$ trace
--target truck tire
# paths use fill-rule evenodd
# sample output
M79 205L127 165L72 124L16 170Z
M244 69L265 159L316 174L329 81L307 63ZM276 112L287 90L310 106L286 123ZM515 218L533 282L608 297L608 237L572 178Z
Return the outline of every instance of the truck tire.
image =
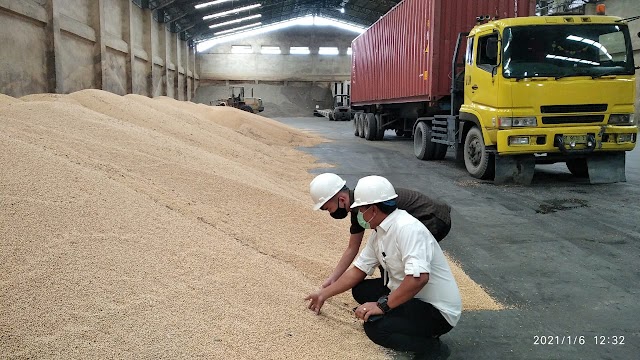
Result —
M243 105L238 109L252 113L254 113L254 112L251 106L247 105Z
M443 160L446 156L448 148L448 146L443 144L436 143L435 151L434 156L434 160Z
M588 167L587 162L585 158L578 158L576 159L571 159L566 161L566 165L569 170L575 177L582 178L588 178L589 176L588 171Z
M377 132L375 140L381 141L384 137L385 130L382 124L382 120L381 115L377 115L375 116L377 128L378 129Z
M359 136L358 121L359 123L360 115L362 113L356 113L353 120L354 134L355 136Z
M370 141L375 140L376 140L377 136L377 125L376 116L372 113L367 113L365 116L364 127L364 131L365 139Z
M431 126L425 122L419 122L416 127L414 138L414 153L417 158L421 160L430 160L434 159L436 148L435 143L431 142Z
M479 179L490 179L493 175L493 170L494 162L493 155L487 152L486 149L481 131L478 127L474 126L469 131L466 136L464 146L464 158L465 166L470 175Z
M366 114L364 112L363 115L362 113L358 122L358 129L359 137L364 138L364 123Z

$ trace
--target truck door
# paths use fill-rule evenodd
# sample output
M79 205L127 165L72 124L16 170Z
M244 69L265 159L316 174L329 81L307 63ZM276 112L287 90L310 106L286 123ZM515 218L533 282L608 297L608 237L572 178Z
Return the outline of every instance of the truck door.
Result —
M465 103L472 109L480 113L482 118L486 121L490 118L491 114L481 114L496 108L497 102L498 87L497 74L493 76L493 71L497 68L499 58L498 41L498 34L490 31L475 34L473 44L474 51L472 61L467 61L464 92L465 94Z

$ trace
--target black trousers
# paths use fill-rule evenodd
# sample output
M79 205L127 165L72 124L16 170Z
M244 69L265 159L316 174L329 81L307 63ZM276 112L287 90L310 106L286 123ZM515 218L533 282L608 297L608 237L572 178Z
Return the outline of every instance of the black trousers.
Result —
M364 329L367 336L376 344L399 351L424 352L432 348L437 337L450 331L452 327L437 309L430 304L415 298L393 309L383 316L376 319L364 322ZM384 284L381 278L364 280L352 289L353 298L359 303L376 302L380 297L391 292Z

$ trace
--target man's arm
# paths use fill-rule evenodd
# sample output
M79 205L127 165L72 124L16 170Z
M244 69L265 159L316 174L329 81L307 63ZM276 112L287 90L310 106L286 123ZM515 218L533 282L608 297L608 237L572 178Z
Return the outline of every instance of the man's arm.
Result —
M429 281L429 273L421 273L419 277L414 277L410 275L405 276L399 287L388 295L387 304L391 309L395 308L412 299ZM355 311L355 316L367 322L370 316L379 315L384 314L383 310L378 307L377 302L367 302L357 307Z
M348 245L330 277L325 280L325 281L320 287L324 288L330 285L340 278L343 273L347 270L355 258L358 253L364 235L364 231L362 232L350 235L350 236Z
M419 278L412 275L406 275L405 277L397 289L389 294L387 304L391 309L397 307L413 298L429 281L429 273L421 273Z
M360 282L366 277L366 273L354 266L345 272L337 281L325 288L323 288L318 291L307 296L304 300L311 300L308 307L317 314L319 314L321 308L326 300L333 296L352 288Z

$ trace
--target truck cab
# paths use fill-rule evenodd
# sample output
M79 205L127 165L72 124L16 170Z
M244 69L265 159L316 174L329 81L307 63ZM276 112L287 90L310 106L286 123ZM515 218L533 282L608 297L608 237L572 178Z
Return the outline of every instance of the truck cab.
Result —
M590 177L593 182L624 181L625 152L634 149L637 139L637 126L634 118L635 70L629 31L623 19L607 16L545 16L495 20L475 26L468 34L464 61L463 100L459 110L459 149L463 154L466 168L473 177L487 178L511 175L516 168L525 177L532 177L535 163L566 162L569 169L575 176Z

